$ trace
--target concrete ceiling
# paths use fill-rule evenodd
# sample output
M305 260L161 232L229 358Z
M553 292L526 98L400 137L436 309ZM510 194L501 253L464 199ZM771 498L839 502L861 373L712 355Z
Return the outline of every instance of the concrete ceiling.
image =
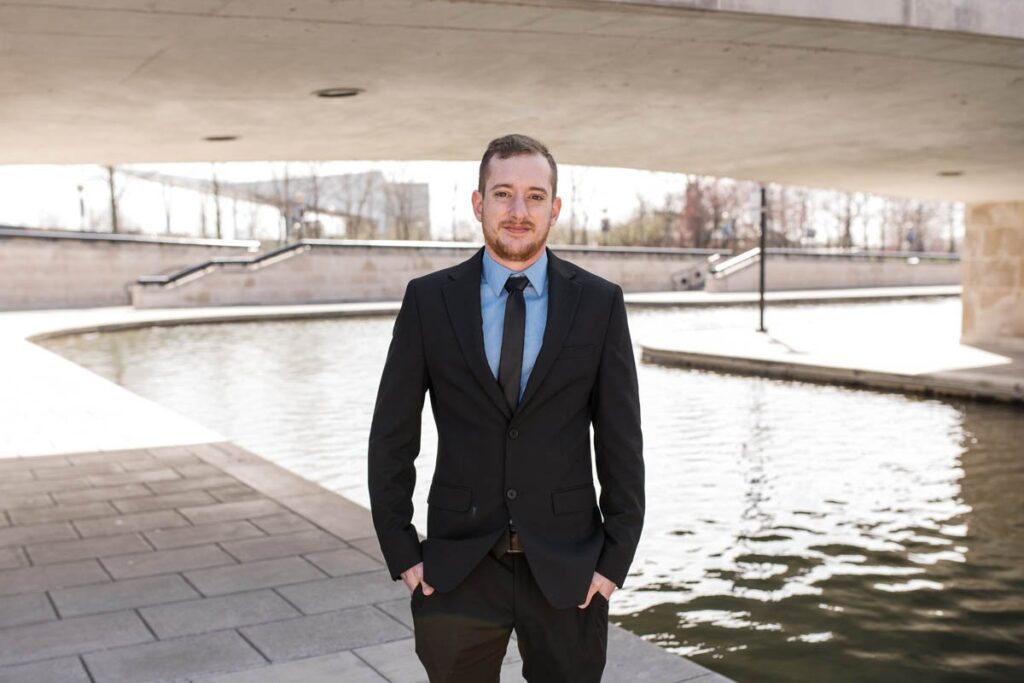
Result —
M992 16L978 9L968 28L997 36L919 27L965 28L951 19L914 10L914 2L797 2L522 0L518 2L439 0L56 0L45 2L0 2L0 163L103 163L283 159L478 159L488 140L506 132L526 132L546 141L560 162L689 172L889 194L969 201L1024 200L1024 39L1024 2L946 2L954 19L956 5L1000 9ZM310 93L333 85L363 88L355 98L321 99ZM237 135L236 142L205 142L203 137ZM827 8L800 16L801 6ZM882 12L896 3L903 15Z

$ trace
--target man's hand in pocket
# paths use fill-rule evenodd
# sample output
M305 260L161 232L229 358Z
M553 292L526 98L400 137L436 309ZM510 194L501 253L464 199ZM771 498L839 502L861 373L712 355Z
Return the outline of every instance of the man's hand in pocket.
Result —
M432 594L435 589L423 580L423 563L421 562L401 573L401 577L409 589L410 593L414 592L417 585L422 584L423 589L422 591L425 596Z

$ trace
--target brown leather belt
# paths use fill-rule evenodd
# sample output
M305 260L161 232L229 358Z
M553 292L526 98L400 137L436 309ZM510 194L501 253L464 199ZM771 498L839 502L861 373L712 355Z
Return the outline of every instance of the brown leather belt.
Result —
M513 528L507 528L503 534L499 536L490 552L497 558L499 558L506 553L524 553L521 545L518 533Z
M523 551L522 547L520 543L519 536L517 532L511 529L509 536L509 544L507 552L512 553L522 553Z

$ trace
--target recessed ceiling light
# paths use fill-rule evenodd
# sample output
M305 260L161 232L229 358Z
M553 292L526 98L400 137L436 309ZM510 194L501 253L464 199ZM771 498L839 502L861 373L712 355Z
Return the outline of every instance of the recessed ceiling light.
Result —
M956 177L961 176L965 173L959 170L954 170L950 171L941 171L937 174L941 177Z
M215 142L222 142L233 141L237 140L239 136L233 135L216 135L212 136L207 136L203 138L204 141Z
M337 98L352 97L364 91L360 88L344 87L334 87L316 90L311 93L318 97L325 98Z

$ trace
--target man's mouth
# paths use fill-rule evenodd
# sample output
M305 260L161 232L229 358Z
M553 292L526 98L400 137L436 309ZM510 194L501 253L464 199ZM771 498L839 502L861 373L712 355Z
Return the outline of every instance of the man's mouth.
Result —
M529 231L531 227L524 225L507 225L504 226L506 230L515 234L522 234Z

